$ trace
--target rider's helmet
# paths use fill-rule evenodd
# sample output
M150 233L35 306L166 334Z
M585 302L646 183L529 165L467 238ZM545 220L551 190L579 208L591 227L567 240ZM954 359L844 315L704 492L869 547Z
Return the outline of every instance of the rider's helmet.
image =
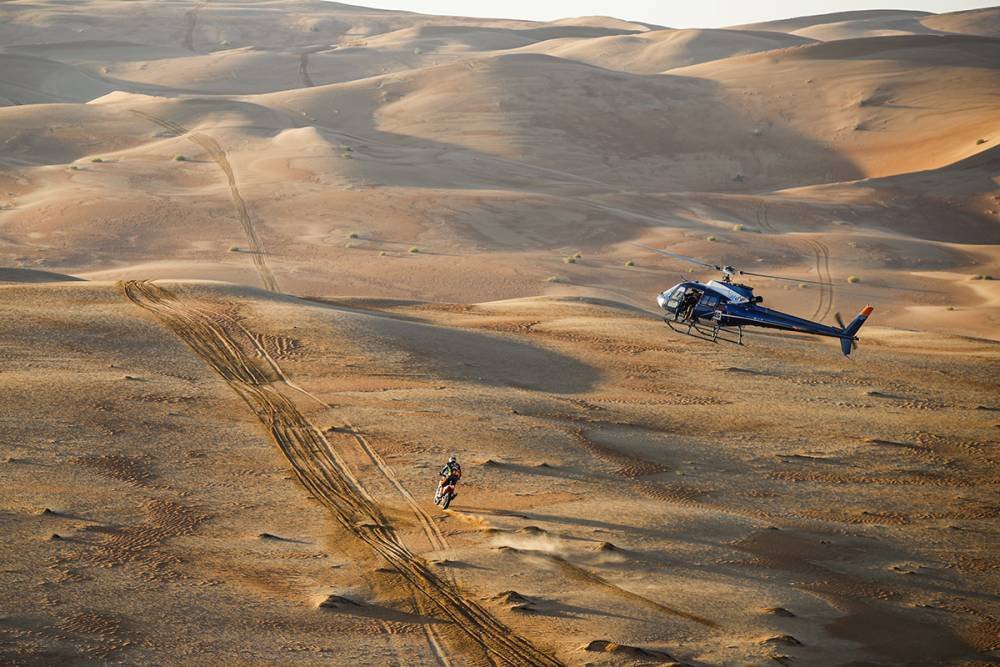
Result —
M452 455L448 460L448 462L449 464L458 462L457 461L457 457L454 455Z

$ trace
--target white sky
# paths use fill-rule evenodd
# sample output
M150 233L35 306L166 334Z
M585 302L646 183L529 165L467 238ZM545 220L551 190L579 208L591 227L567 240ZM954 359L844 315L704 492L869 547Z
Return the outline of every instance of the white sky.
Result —
M698 0L692 2L672 2L659 0L370 0L348 0L349 4L357 4L372 7L413 11L431 14L540 20L592 15L605 15L679 28L690 27L707 28L815 14L864 9L911 9L937 13L992 6L996 3L953 0L906 0L899 2L876 0Z

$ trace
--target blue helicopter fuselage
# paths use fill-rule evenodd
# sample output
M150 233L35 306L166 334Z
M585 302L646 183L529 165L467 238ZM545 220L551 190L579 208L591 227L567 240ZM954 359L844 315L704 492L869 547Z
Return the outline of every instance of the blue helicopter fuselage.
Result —
M666 312L675 317L685 316L695 321L704 321L720 327L732 327L753 326L785 330L839 338L854 338L844 330L794 316L761 306L762 297L755 296L750 286L712 280L707 283L691 281L678 284L657 296L657 302Z

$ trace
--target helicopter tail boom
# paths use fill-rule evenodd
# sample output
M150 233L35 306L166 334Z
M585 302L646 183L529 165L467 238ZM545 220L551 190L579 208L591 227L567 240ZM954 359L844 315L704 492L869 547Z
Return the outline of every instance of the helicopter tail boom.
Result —
M854 319L850 324L843 328L843 336L840 341L842 352L845 356L849 356L856 343L856 335L874 309L869 305L864 308Z

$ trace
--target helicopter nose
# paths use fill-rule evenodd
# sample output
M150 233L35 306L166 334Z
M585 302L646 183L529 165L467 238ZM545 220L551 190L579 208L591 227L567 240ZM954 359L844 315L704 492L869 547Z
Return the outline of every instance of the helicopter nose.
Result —
M661 293L656 298L656 300L658 304L661 308L665 308L666 301L665 294Z

